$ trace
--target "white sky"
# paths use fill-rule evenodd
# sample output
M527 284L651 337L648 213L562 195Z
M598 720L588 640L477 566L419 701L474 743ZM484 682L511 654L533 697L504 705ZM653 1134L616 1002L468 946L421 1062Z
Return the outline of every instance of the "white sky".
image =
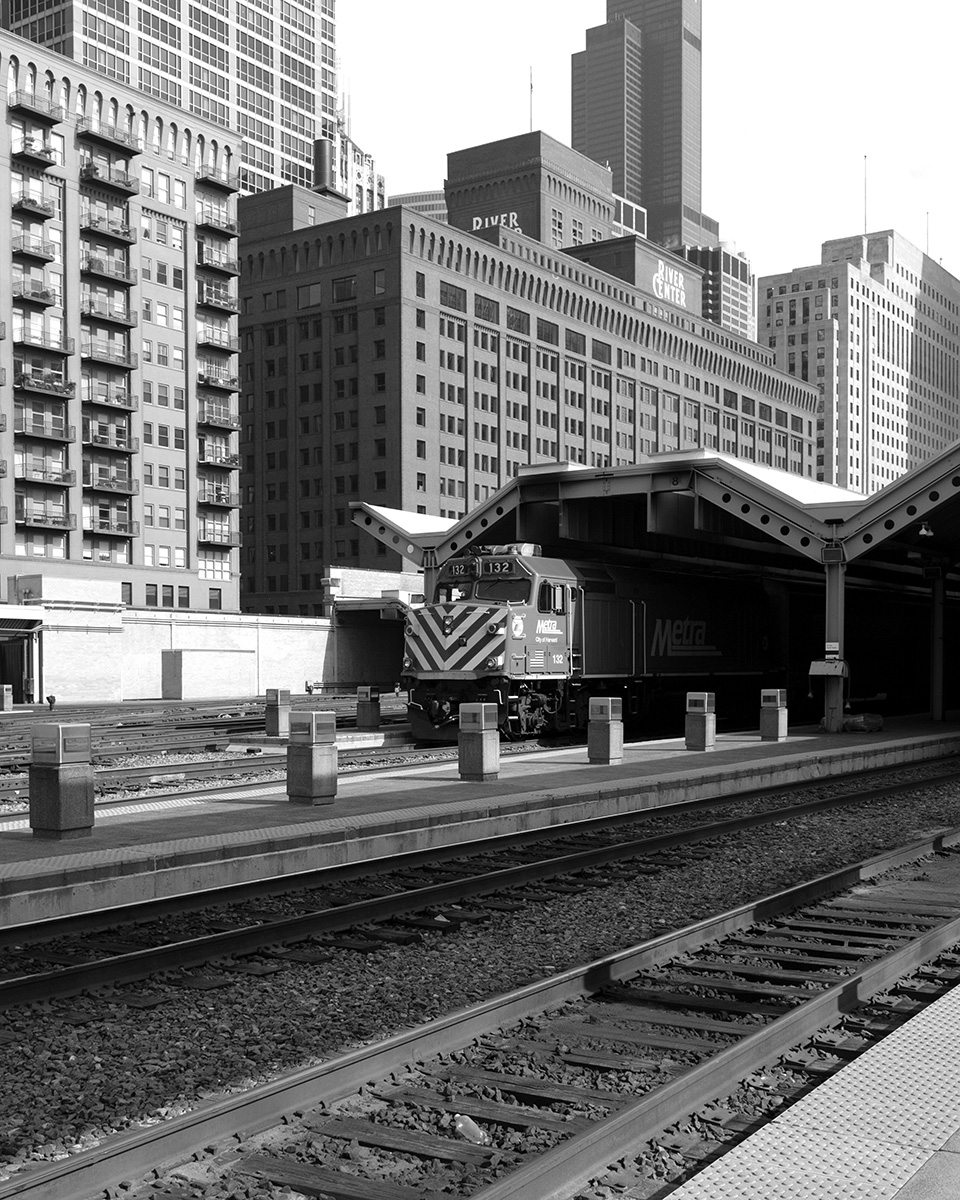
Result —
M960 154L956 130L960 4L952 0L703 0L703 210L720 221L721 235L747 254L759 276L819 262L821 241L863 231L865 172L868 229L895 229L960 277ZM570 144L570 55L585 47L585 30L605 21L604 0L338 0L337 26L342 88L350 91L353 138L375 161L390 194L442 188L448 152L522 133L530 129L530 71L533 67L533 127Z

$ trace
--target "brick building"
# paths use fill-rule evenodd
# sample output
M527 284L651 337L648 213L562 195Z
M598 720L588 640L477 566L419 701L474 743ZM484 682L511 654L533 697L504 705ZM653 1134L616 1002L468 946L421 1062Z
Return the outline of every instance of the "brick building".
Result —
M350 500L457 518L511 479L525 462L569 461L599 467L635 462L648 453L693 447L716 448L812 478L816 388L776 369L772 353L701 318L697 269L635 237L584 245L566 254L496 221L476 234L453 229L404 208L392 208L365 218L336 217L335 199L295 187L241 201L244 241L241 279L243 554L243 609L308 616L322 611L323 582L331 566L406 568L402 548L391 554L349 524Z

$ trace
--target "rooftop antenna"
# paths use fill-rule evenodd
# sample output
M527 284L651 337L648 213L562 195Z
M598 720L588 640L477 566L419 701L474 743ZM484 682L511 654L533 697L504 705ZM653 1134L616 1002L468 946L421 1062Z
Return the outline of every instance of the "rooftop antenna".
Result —
M529 109L530 132L533 132L533 93L534 89L533 80L533 70L531 64L530 69Z
M929 250L930 246L929 239L929 209L926 213L926 253L929 257Z
M864 234L866 235L868 230L867 209L867 156L864 154Z

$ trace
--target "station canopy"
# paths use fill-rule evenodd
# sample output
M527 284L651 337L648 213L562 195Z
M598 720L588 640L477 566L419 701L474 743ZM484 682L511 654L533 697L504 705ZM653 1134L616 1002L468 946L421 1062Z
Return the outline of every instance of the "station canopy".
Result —
M659 454L630 466L599 468L562 463L532 465L459 521L354 502L353 523L422 568L429 576L446 561L485 545L523 542L540 544L545 554L649 565L668 570L722 570L726 572L803 575L823 581L822 565L843 564L860 582L923 588L925 579L945 578L952 591L960 587L960 442L869 497L717 452L698 450Z

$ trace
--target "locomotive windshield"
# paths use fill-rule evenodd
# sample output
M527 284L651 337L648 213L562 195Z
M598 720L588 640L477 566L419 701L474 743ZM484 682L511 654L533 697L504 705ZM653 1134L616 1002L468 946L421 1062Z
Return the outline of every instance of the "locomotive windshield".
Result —
M506 603L529 603L531 592L531 578L520 565L516 558L498 558L466 559L448 563L443 569L436 591L436 601L442 603L485 600Z
M478 580L461 580L455 581L443 580L438 584L436 594L436 603L446 603L476 600L498 601L502 603L528 603L530 599L531 582L529 578L485 578Z

